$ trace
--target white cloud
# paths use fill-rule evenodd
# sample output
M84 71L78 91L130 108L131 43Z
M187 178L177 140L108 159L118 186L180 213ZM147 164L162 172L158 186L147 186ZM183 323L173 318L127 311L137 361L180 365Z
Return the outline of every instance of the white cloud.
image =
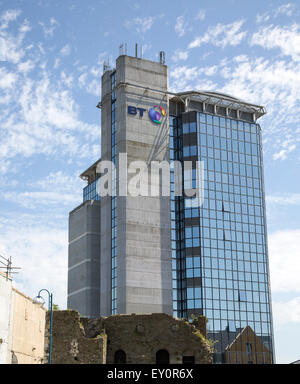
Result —
M27 80L24 84L20 97L20 102L24 118L27 123L32 124L33 128L37 124L47 126L47 125L68 130L75 128L78 124L74 107L75 107L73 99L70 93L63 89L57 88L52 86L49 75L45 73L40 81L34 83L30 80ZM51 93L51 99L47 97Z
M86 84L87 79L88 75L86 72L84 73L83 73L79 76L78 81L78 83L81 88L85 86Z
M266 12L262 14L257 14L256 17L256 22L259 23L267 22L270 18L270 16L268 12Z
M8 33L6 29L7 25L5 24L3 29L3 23L1 28L0 26L0 62L5 61L14 63L18 63L24 57L25 53L22 44L24 38L26 34L30 29L26 21L22 25L19 31L18 35L14 36Z
M266 49L270 49L279 48L282 54L282 55L291 56L294 61L300 61L300 25L295 23L290 26L283 27L270 25L270 26L260 28L260 30L252 35L250 44L253 46L258 45Z
M16 74L12 72L8 72L5 68L1 68L0 66L0 88L3 89L7 88L11 89L14 85L16 82L18 77L17 74Z
M20 25L19 31L22 36L23 36L28 32L32 29L31 28L28 21L26 19L21 26Z
M74 192L76 189L79 190L81 189L83 183L78 176L79 172L71 175L63 173L61 170L56 172L52 172L48 175L42 179L35 181L29 185L33 187L39 187L43 190L47 191L68 192L75 194Z
M260 120L263 128L264 150L273 152L274 160L284 160L297 148L300 141L300 130L296 128L300 123L300 106L299 102L300 96L300 62L294 63L292 61L276 60L269 60L262 57L251 58L244 55L240 55L221 66L220 64L218 71L224 79L224 86L218 86L219 91L230 94L253 103L264 105L269 113Z
M247 33L246 31L241 32L240 30L243 24L244 24L244 20L240 20L229 24L220 24L220 23L215 26L210 26L207 31L203 36L196 37L188 46L190 48L194 48L199 47L203 44L212 44L224 48L228 45L235 46L240 44L245 37Z
M188 51L184 51L179 49L177 49L172 56L172 61L177 62L181 60L187 60L188 56Z
M30 71L35 68L35 63L31 60L27 60L27 61L19 63L18 68L18 72L26 73Z
M279 152L273 154L273 159L276 160L286 160L289 153L290 153L296 149L296 145L294 143L292 146L291 144L288 148L280 150Z
M272 291L277 292L300 292L299 275L300 277L300 230L287 230L285 231L279 231L271 233L268 237L271 284Z
M56 69L60 66L61 60L59 58L55 58L54 65L54 69Z
M23 207L28 209L32 209L37 208L41 209L41 206L45 206L49 208L49 206L56 206L57 204L66 205L75 205L78 201L78 197L81 194L74 194L62 193L54 191L49 192L45 191L39 191L17 192L10 192L12 191L2 194L2 196L5 201L9 201L18 204Z
M267 203L273 204L288 205L300 205L300 194L294 193L295 194L287 193L285 194L280 194L282 195L277 194L273 195L267 195L266 198Z
M36 214L29 219L16 214L16 216L6 220L1 215L0 224L0 251L2 255L12 255L13 266L21 267L18 274L14 276L14 285L19 289L31 297L35 297L41 288L46 288L54 293L54 303L58 304L62 308L66 308L67 287L66 283L67 277L67 253L68 235L67 230L40 222Z
M60 50L60 54L63 56L67 56L70 55L71 51L71 48L69 44L67 44Z
M39 23L42 27L45 37L52 37L56 28L58 24L57 20L55 18L51 17L47 26L44 22L39 22Z
M90 81L89 81L85 89L87 93L89 93L99 98L100 98L101 92L100 80L98 79L94 79Z
M95 141L99 136L99 130L98 125L88 124L80 120L78 104L74 100L72 90L73 76L65 71L60 71L60 78L53 80L53 72L47 72L47 63L43 58L46 53L42 45L38 43L33 46L26 46L24 38L29 29L27 21L21 23L21 28L15 28L12 33L8 29L0 30L0 49L1 55L0 59L4 59L12 63L10 71L2 67L0 81L1 92L0 97L0 103L5 105L0 114L0 121L2 136L0 143L0 173L6 172L13 164L21 166L20 162L26 157L39 154L47 155L61 153L72 158L76 153L78 159L93 155L97 158L100 145L95 145ZM86 83L86 90L96 93L94 84ZM65 46L62 52L66 54L69 49ZM49 24L56 25L56 21L53 19ZM13 158L17 157L18 161L12 162ZM31 72L33 68L37 68L35 72ZM86 139L82 146L82 138Z
M7 10L1 14L0 19L0 30L2 29L6 29L11 21L13 21L17 19L21 12L20 10Z
M142 44L142 53L143 55L152 48L152 44L148 44L146 43L147 44Z
M197 12L196 20L204 21L202 20L204 20L206 15L206 11L204 9L200 9L198 13Z
M98 126L85 123L79 119L78 107L73 98L72 93L65 88L66 83L71 84L72 79L62 75L62 81L57 83L52 83L49 76L45 71L39 80L34 81L28 78L21 80L15 87L9 90L11 110L8 107L0 117L1 128L3 133L3 138L0 143L0 162L8 162L14 157L18 157L20 163L21 157L27 157L38 154L52 155L63 152L64 156L76 156L79 158L92 155L97 156L95 151L99 151L99 146L94 147L94 143L99 134ZM78 136L81 132L87 140L83 146L82 144L83 137Z
M86 92L98 97L100 97L101 91L100 82L100 78L95 78L91 80L88 78L88 74L86 71L79 76L78 81L79 86L81 89L85 89Z
M144 35L147 31L151 29L154 22L157 18L160 18L164 16L162 15L158 15L160 16L137 17L132 20L126 20L124 24L126 28L130 28L135 27L137 33L141 35Z
M44 287L54 291L54 302L66 306L66 287L68 251L68 233L67 228L68 212L82 201L82 182L78 177L79 172L74 173L74 163L90 161L98 158L100 152L99 123L89 124L82 120L80 106L75 100L72 88L74 81L73 74L64 68L60 71L49 70L47 56L49 47L42 45L36 36L28 42L25 37L31 29L28 22L23 20L12 23L21 12L12 12L0 15L0 60L10 62L0 66L0 125L1 129L0 152L0 198L2 202L0 220L0 254L12 255L14 265L22 268L15 278L16 286L31 297L35 296L40 288ZM57 161L63 166L66 173L55 172L40 180L36 180L37 174L54 165ZM53 19L44 26L44 31L47 37L52 36L58 23ZM51 53L57 56L68 53L67 47L60 52L52 46ZM72 168L72 174L67 173Z
M172 82L170 87L172 91L177 92L184 91L188 89L198 90L201 89L206 89L206 90L215 88L217 86L213 82L204 78L204 76L213 76L217 70L217 66L199 67L178 66L170 71L170 78Z
M293 323L300 323L300 297L297 297L293 299L288 301L273 301L272 306L274 321L276 325L276 326Z
M94 66L90 68L90 73L91 75L100 79L101 75L101 67L99 66Z
M187 24L184 20L184 16L182 15L176 18L176 23L174 28L176 33L180 37L184 36L187 25Z
M288 16L292 16L295 9L295 4L291 3L287 3L280 6L276 9L274 11L274 16L276 17L280 15L281 14Z
M10 162L6 160L2 160L0 164L0 175L2 174L6 174L11 167Z
M74 80L72 75L67 75L63 70L61 73L61 79L64 84L70 88L72 87L73 83Z
M19 274L15 276L15 285L25 293L35 297L39 289L46 288L54 292L54 302L59 304L62 308L66 307L67 287L68 237L67 222L68 212L81 202L81 195L83 182L78 177L79 171L69 174L65 172L60 171L51 173L39 180L33 178L22 186L22 192L20 186L16 184L17 190L11 185L6 187L11 191L3 194L11 204L17 204L27 209L25 214L19 207L15 213L11 208L8 214L4 209L0 218L0 253L4 255L11 255L14 266L21 267Z
M11 39L8 39L4 36L0 34L0 62L2 61L6 61L10 62L15 63L19 62L22 57L24 56L24 52L18 48L17 42Z
M295 4L291 3L287 3L280 6L276 8L271 11L265 12L261 14L257 14L256 17L256 21L259 25L261 23L265 23L268 21L272 18L276 18L281 15L284 15L290 17L293 15L296 8Z

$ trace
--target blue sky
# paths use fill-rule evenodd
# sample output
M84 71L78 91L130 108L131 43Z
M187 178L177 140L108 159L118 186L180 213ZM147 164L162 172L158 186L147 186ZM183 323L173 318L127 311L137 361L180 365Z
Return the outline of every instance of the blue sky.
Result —
M300 11L298 2L222 0L206 2L197 0L149 1L117 0L113 1L0 0L0 254L13 257L14 264L22 268L15 278L15 285L32 297L43 287L53 290L56 303L62 308L66 306L68 212L81 202L83 182L77 176L100 157L100 111L95 107L100 99L100 80L104 59L113 65L119 53L119 45L127 42L128 54L134 55L135 43L143 47L143 58L158 60L159 51L164 49L169 70L170 88L175 91L191 89L221 91L257 104L265 105L269 113L260 120L263 131L264 155L271 277L277 363L287 363L300 358L300 193L299 188L300 136Z

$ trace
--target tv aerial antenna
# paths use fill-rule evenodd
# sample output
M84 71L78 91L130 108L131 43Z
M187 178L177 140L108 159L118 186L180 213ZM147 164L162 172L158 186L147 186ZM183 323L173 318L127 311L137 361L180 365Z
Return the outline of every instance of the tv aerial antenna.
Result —
M19 273L15 270L22 269L19 267L13 267L12 264L12 260L11 256L7 258L1 255L0 256L0 270L3 269L5 274L6 274L6 278L10 278L12 277L12 273L13 274Z

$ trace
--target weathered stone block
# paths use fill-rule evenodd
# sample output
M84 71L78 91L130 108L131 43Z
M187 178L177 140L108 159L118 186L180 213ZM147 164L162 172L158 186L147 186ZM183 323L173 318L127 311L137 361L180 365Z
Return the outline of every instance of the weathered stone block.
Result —
M121 359L127 363L140 364L138 363L155 364L158 358L156 353L163 350L170 363L178 364L182 363L184 358L192 358L196 364L212 364L212 346L206 338L206 317L200 316L191 323L183 319L176 319L169 315L160 313L148 314L115 315L96 319L81 318L77 311L53 311L53 327L52 360L54 364L78 364L82 363L95 364L115 363ZM49 332L49 312L47 318L47 329Z

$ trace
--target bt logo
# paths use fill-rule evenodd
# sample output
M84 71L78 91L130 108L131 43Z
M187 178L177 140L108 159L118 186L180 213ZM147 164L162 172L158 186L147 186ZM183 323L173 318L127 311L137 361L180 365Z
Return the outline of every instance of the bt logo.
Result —
M153 122L157 124L161 124L162 122L163 117L167 116L166 115L166 110L161 106L157 106L157 105L149 109L148 115L152 122ZM139 108L132 106L128 106L128 114L135 115L139 114L140 117L143 117L144 113L147 110L143 108Z
M154 106L154 107L150 109L148 114L150 118L153 122L157 124L161 124L162 122L162 118L166 116L166 112L164 108L161 106Z
M147 110L143 108L139 108L132 106L128 106L128 114L136 115L138 112L139 111L140 118L141 117L143 117L144 110L145 111Z

